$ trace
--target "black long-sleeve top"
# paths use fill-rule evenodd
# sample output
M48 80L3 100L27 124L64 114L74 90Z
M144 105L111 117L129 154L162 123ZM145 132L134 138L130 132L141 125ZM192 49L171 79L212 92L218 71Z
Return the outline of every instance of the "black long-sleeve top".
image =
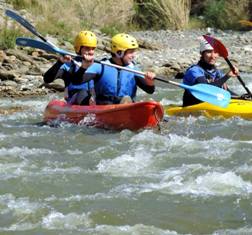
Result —
M53 82L56 78L56 76L60 68L63 64L62 62L58 60L54 65L47 70L43 76L44 81L45 83L49 83Z
M77 79L75 79L75 65L72 61L71 64L71 69L68 70L68 71L64 69L60 69L63 64L61 61L57 61L53 66L46 71L43 77L45 83L50 83L54 81L56 79L61 79L64 81L65 87L69 86L70 83L77 84L79 84Z

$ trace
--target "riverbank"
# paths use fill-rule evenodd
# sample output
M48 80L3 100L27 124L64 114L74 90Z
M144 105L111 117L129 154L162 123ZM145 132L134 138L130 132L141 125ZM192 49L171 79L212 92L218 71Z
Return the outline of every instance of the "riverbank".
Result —
M252 46L252 31L246 32L225 31L209 29L201 30L171 31L170 30L152 31L132 32L131 34L135 36L140 43L140 48L136 60L143 71L152 70L157 74L163 76L168 79L173 79L174 75L178 73L183 72L192 64L197 62L199 58L199 37L206 33L210 33L215 37L221 40L229 50L229 57L239 68L241 72L246 72L250 73L252 70L251 60ZM57 80L53 83L49 85L43 83L43 73L56 61L57 56L44 51L28 48L23 48L17 47L16 49L0 50L0 87L1 97L11 97L40 96L55 92L62 91L64 87L63 81ZM96 52L97 59L111 56L106 51L109 46L108 42L108 38L104 35L98 32L99 42L99 47ZM224 59L220 58L217 65L224 70L228 69ZM66 43L60 47L73 51L70 44ZM49 39L59 45L58 39L54 38Z

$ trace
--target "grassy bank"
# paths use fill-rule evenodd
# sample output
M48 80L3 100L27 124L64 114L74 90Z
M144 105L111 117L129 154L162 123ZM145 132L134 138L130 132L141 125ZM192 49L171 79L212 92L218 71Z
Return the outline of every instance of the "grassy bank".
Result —
M119 32L125 32L133 30L142 30L175 29L214 27L224 29L243 29L244 27L238 22L243 19L246 20L250 19L251 0L150 0L70 0L62 0L58 1L52 0L46 0L42 2L38 0L6 0L6 2L13 5L14 9L19 10L28 20L32 22L43 35L49 34L54 36L58 36L58 38L72 42L75 35L81 30L99 30L104 33L111 36ZM16 34L20 36L18 29L9 29L3 26L0 35L0 47L12 47L14 42L11 38L15 38Z
M183 29L188 23L190 8L190 0L123 0L125 1L117 0L63 0L59 1L51 0L45 0L43 3L38 0L5 0L14 6L14 8L19 10L24 9L33 17L37 27L41 32L56 35L61 35L66 39L71 38L74 34L83 29L98 29L108 34L112 34L124 31L142 29L164 29L168 28L175 29Z
M117 30L126 30L132 19L134 12L134 5L133 0L124 0L123 3L119 0L70 0L63 0L59 1L51 0L46 0L42 2L37 0L7 0L7 2L13 5L17 10L25 9L31 16L40 32L44 34L56 35L60 35L66 40L72 39L75 34L81 30L86 29L92 30L94 29L98 29L105 32L113 32Z

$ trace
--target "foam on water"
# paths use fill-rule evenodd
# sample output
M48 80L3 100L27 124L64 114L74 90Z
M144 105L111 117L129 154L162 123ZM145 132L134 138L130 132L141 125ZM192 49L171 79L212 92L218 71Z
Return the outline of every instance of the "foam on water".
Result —
M243 180L241 176L237 175L233 172L227 171L229 172L208 172L207 174L200 176L198 176L195 180L194 184L191 186L197 188L197 191L201 194L215 195L219 195L223 196L236 194L240 195L245 196L252 193L252 183L247 181Z
M40 172L39 172L35 175L40 175L38 174L44 175L46 172L46 175L67 174L65 173L70 174L81 174L79 173L84 172L82 171L84 170L79 167L62 168L57 168L59 167L54 168L48 167L43 167Z
M7 115L0 114L0 121L14 121L23 120L31 118L35 118L39 117L41 118L47 102L39 100L20 100L16 99L18 100L5 100L2 102L0 107L5 108L18 107L22 108L21 111L18 111L11 114Z
M246 163L242 165L235 169L236 172L240 174L244 174L252 176L252 165L249 165Z
M63 167L65 166L60 167L60 163L58 168L57 163L57 162L45 162L42 164L46 164L49 166L40 166L39 163L33 163L35 162L28 160L30 159L26 159L20 162L8 163L0 163L0 171L1 181L17 178L24 177L28 177L30 180L30 178L35 176L40 178L46 175L47 177L51 175L51 176L56 175L54 176L65 175L77 175L82 173L86 173L86 171L79 167Z
M134 153L123 154L114 159L102 160L100 162L97 166L97 169L99 173L108 173L111 175L115 176L119 176L130 177L140 175L147 173L149 166L152 164L153 160L153 156L147 151L146 151L142 148L138 148L138 149L133 152Z
M31 118L35 118L39 115L38 114L37 112L32 112L27 110L26 112L16 112L12 114L8 115L0 115L0 121L14 121L23 120Z
M228 235L226 234L231 235L248 235L252 234L252 227L250 226L246 226L248 227L237 228L239 229L233 229L219 230L214 232L213 235Z
M145 173L140 173L141 170L137 171L137 175L129 171L124 172L120 167L124 164L120 164L119 167L121 174L118 173L115 166L111 171L112 165L109 170L113 176L128 177L144 176L146 183L142 184L141 181L135 184L129 183L120 185L113 188L106 193L97 193L93 195L79 195L75 197L61 199L64 200L91 200L111 198L125 198L123 197L132 198L137 197L144 193L159 192L163 194L174 195L172 194L185 195L190 195L194 197L228 196L237 195L244 197L249 196L252 192L252 183L243 179L241 176L234 172L228 171L220 167L219 169L215 167L206 166L199 164L187 165L183 165L180 167L166 169L165 171L151 173L144 171L144 166L142 170ZM104 169L108 170L108 168L101 168ZM127 169L134 169L134 167ZM148 160L146 164L148 166Z
M137 224L133 226L126 225L124 226L117 226L103 225L99 225L94 228L92 232L95 233L99 234L99 233L103 234L118 235L141 235L139 234L151 235L155 234L156 235L179 235L176 231L164 230L157 228L153 226L149 226L141 224Z
M47 133L43 133L43 134L40 132L34 132L20 131L21 132L17 132L14 134L10 136L14 137L12 136L16 137L21 138L19 137L24 138L37 137L46 136L49 134Z
M54 151L48 149L36 148L29 148L25 146L21 146L23 147L18 147L6 148L4 147L0 148L0 157L5 156L3 157L10 156L22 158L33 155L39 156L42 155L51 155L55 153Z
M171 100L167 98L162 98L160 102L163 106L172 105L170 104L175 104L179 106L182 105L181 99L179 99L179 98L174 101L175 100Z
M8 136L8 135L1 133L0 134L0 141L1 141L7 138Z
M21 161L23 162L13 163L6 163L0 164L0 176L2 181L4 180L8 180L12 178L17 178L25 175L29 173L26 171L29 167L31 165L27 162L29 161Z
M13 212L15 215L16 216L28 214L34 214L39 210L46 207L45 206L45 205L41 203L37 202L32 202L28 199L30 198L16 198L14 195L10 194L6 194L4 195L0 195L0 204L4 209L1 210L1 214L6 214L10 212Z
M208 160L208 164L216 160L223 161L226 159L230 159L234 157L238 147L241 143L241 141L235 141L219 137L215 137L209 140L200 140L192 139L188 137L175 134L169 134L164 136L159 134L156 134L152 131L144 131L133 136L128 140L129 147L127 151L120 151L112 158L102 159L97 166L97 172L103 174L108 174L117 177L133 177L140 176L149 177L149 175L154 174L162 169L161 163L166 162L170 159L175 159L180 162L183 159L187 159L187 161L191 158L203 161ZM223 148L223 145L230 146L227 148ZM104 148L99 150L104 152Z
M123 235L140 234L153 235L151 234L160 235L180 235L176 231L166 230L161 229L154 226L150 226L142 224L136 224L132 226L128 225L117 226L115 225L98 225L93 222L89 215L84 213L82 214L70 213L65 215L59 212L52 212L44 217L41 222L37 223L28 223L20 221L19 223L14 224L9 227L0 227L0 231L28 231L37 228L42 228L44 231L49 230L57 232L62 231L70 231L71 233L78 232L88 234L97 234Z
M73 202L88 201L86 200L92 201L104 199L119 198L119 196L114 194L108 193L94 193L96 194L76 195L72 195L68 197L57 197L54 195L51 196L44 199L45 201L50 202L60 202L58 201L65 202Z
M110 194L115 196L133 198L138 196L142 194L154 192L159 192L163 194L178 195L189 195L195 197L225 196L240 195L238 196L246 197L252 193L252 184L244 180L239 176L232 172L216 172L208 173L194 177L188 172L185 173L184 171L177 169L176 172L173 172L174 175L171 179L167 180L167 178L170 178L171 173L168 173L169 177L166 176L157 183L133 184L127 184L121 185L111 190Z
M66 152L70 155L78 155L83 154L83 151L82 151L78 149L74 150L69 150L69 148Z
M38 138L46 136L50 133L46 132L40 132L42 131L36 132L20 131L21 132L17 132L10 134L1 134L0 132L0 140L3 141L9 141L9 142L13 141L13 142L17 141L21 138L23 139L27 139L29 140L31 138Z
M86 227L90 227L92 223L92 221L89 217L89 215L84 213L82 214L71 213L64 215L63 213L57 212L51 212L51 213L44 217L41 224L43 228L50 229L48 230L54 229L65 230L63 229L72 230L78 229L77 230L81 229L85 229Z
M54 154L54 151L48 150L49 149L35 148L30 148L22 146L23 147L4 148L0 148L0 159L3 163L0 163L0 170L1 180L7 180L13 178L18 178L24 176L29 176L34 175L39 173L41 174L42 169L38 168L37 164L31 159L29 158L35 156L37 160L40 156L45 156L43 155L49 156Z
M33 107L38 110L43 110L48 101L44 98L39 98L35 100L31 99L1 99L1 102L0 107L9 107L22 106L26 106Z
M167 140L169 144L168 150L172 151L174 157L180 157L197 158L213 160L216 159L218 160L231 158L237 150L238 146L243 142L239 141L236 141L224 138L218 136L208 140L199 140L190 138L185 136L181 136L176 134L169 134ZM228 146L228 148L224 148L223 146Z
M20 222L12 224L10 227L0 227L0 231L28 231L36 228L39 227L39 224L27 223L24 222L23 224L22 221Z

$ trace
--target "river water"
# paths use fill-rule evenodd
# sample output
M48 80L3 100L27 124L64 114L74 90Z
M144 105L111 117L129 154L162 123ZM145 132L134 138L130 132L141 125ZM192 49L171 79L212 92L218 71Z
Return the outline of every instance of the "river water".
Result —
M0 108L18 107L23 109L7 115L0 113L0 234L75 234L128 235L153 234L157 235L180 234L252 234L252 121L233 118L225 120L217 118L210 120L204 117L166 117L159 130L143 130L136 133L127 130L115 132L62 123L57 128L39 125L43 117L43 110L50 99L62 96L52 95L47 97L29 98L19 100L1 99ZM175 86L157 87L156 95L152 96L139 92L139 99L156 99L164 104L179 103L183 91ZM252 75L243 75L248 87L252 88ZM243 91L238 82L233 81L230 86L237 91Z

